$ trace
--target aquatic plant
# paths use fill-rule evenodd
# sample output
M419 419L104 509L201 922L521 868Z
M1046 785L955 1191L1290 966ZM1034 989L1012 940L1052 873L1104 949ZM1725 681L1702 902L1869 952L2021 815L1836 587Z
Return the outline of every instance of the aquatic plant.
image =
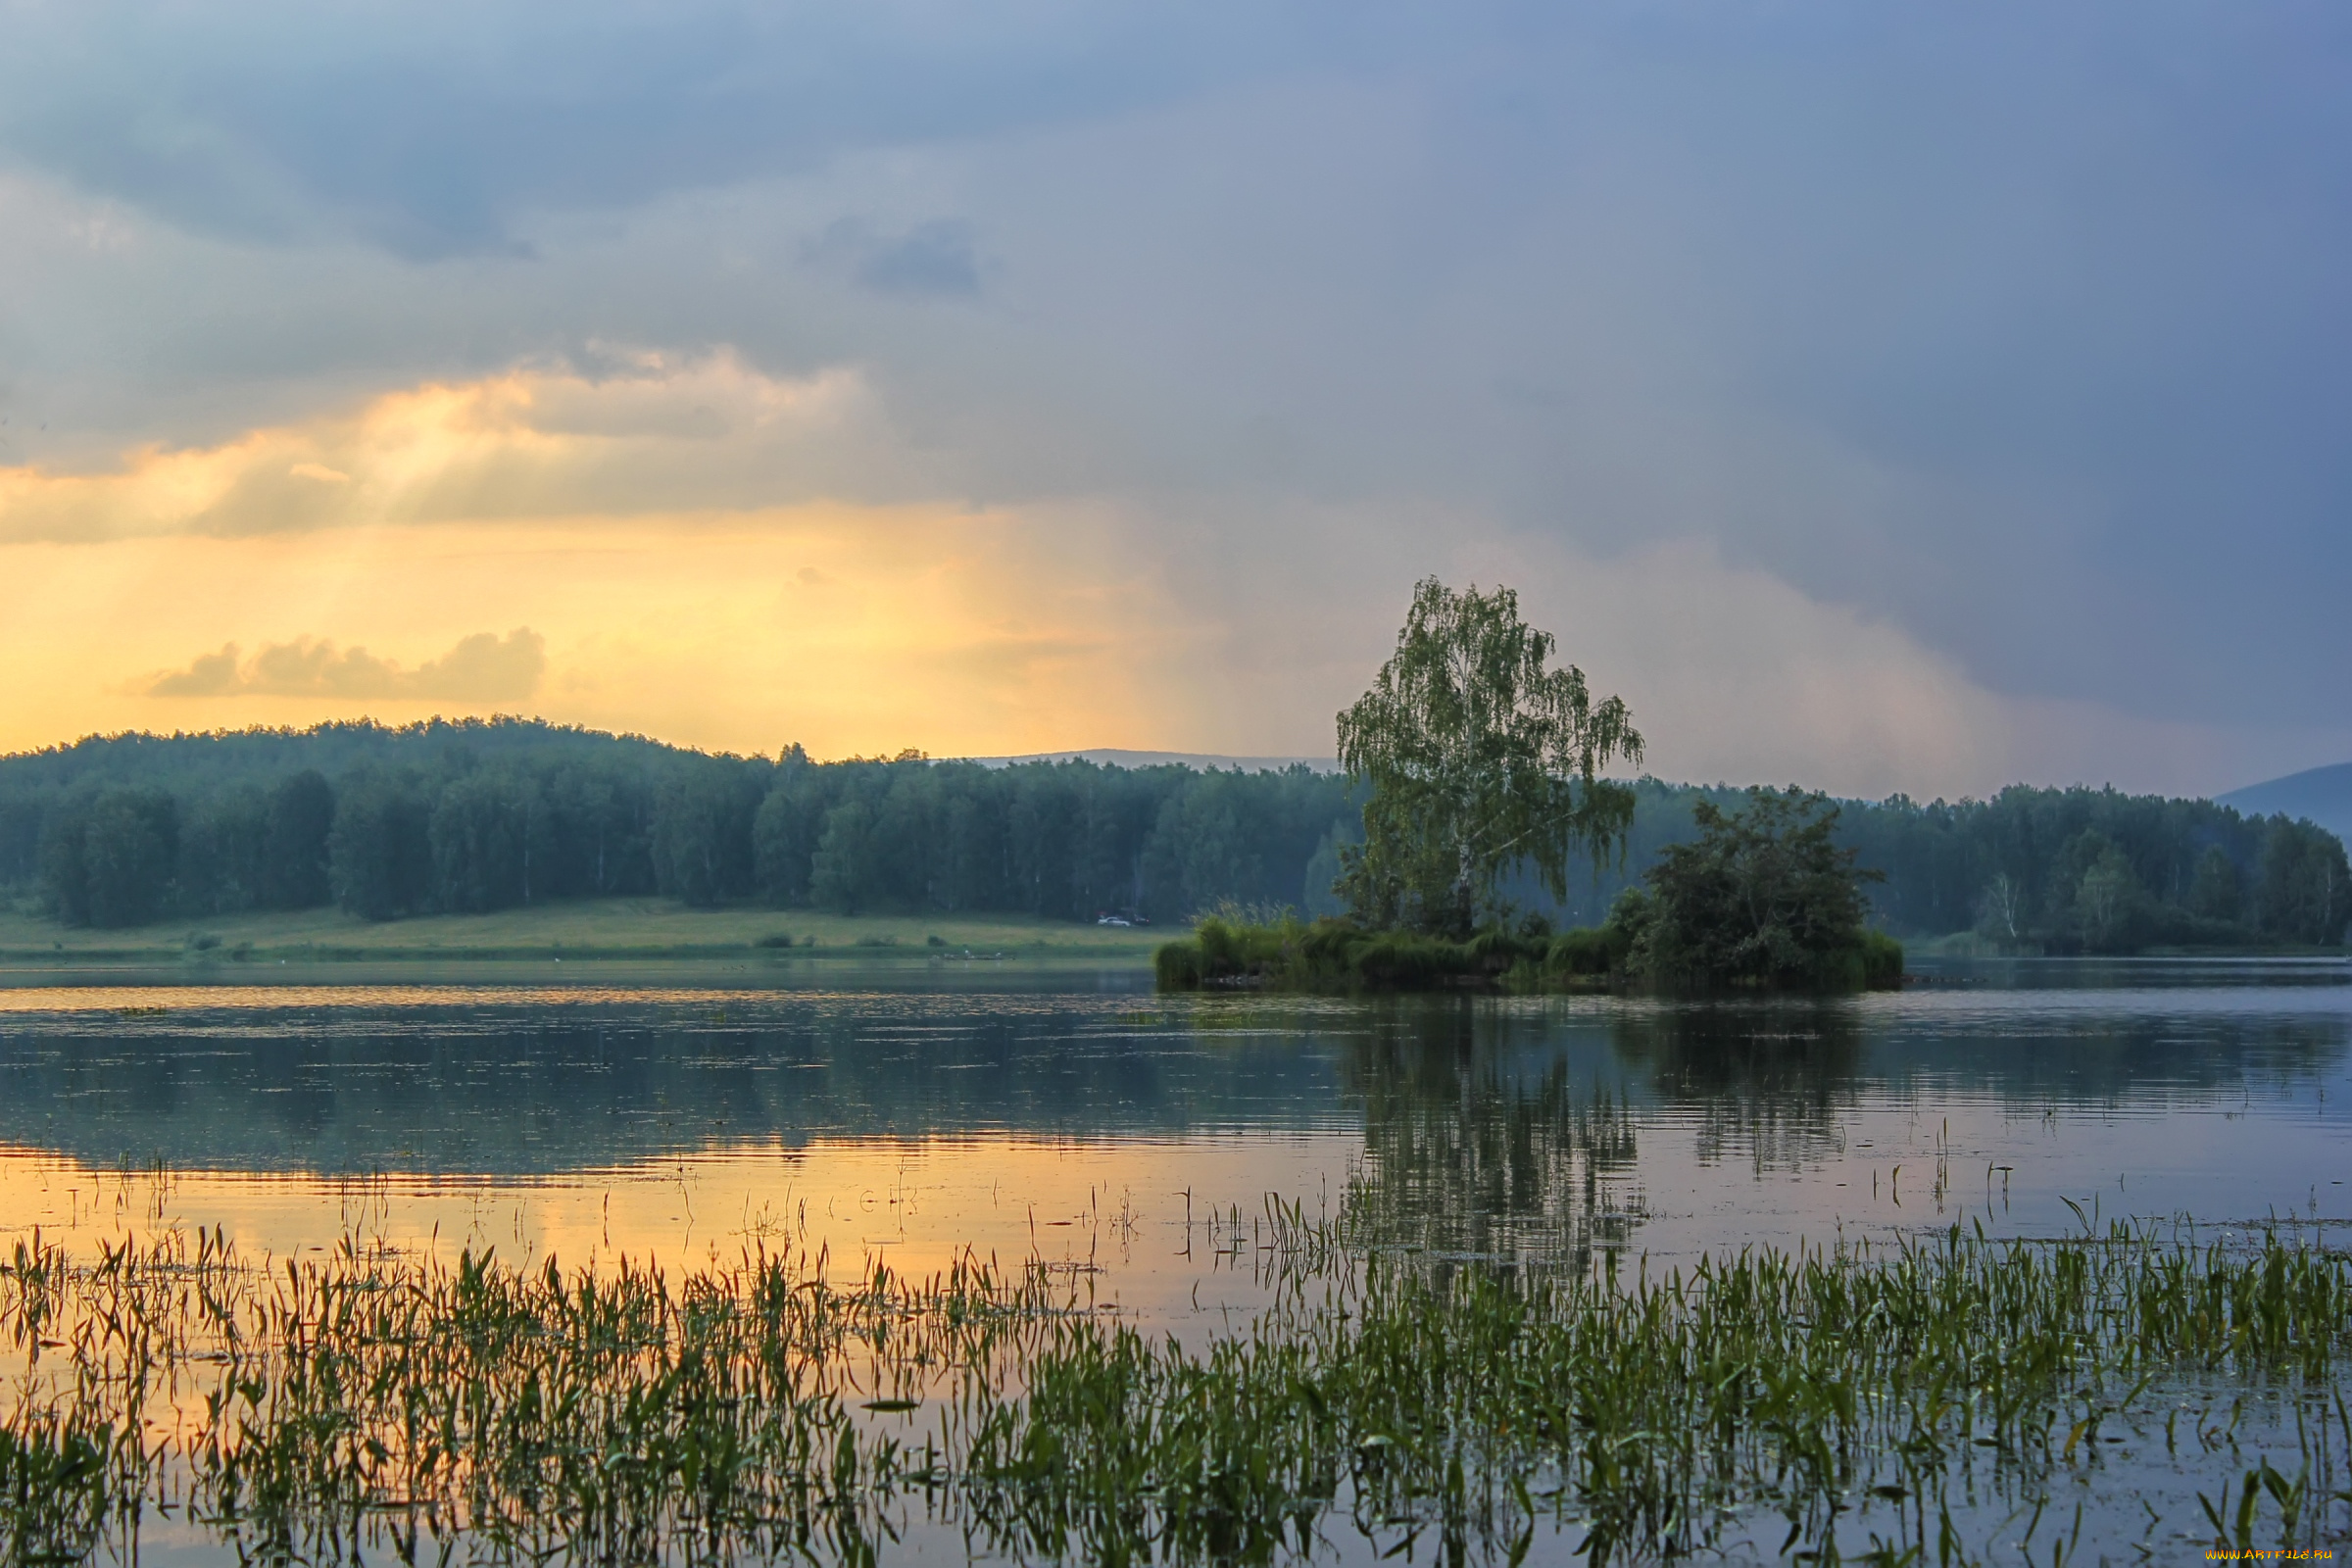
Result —
M170 1234L78 1262L35 1237L0 1268L0 1331L18 1363L0 1432L0 1536L11 1563L129 1555L144 1519L191 1519L248 1560L356 1561L364 1552L542 1563L794 1557L867 1563L911 1520L954 1531L990 1551L1102 1562L1271 1561L1303 1554L1335 1529L1516 1563L1542 1529L1563 1531L1592 1562L1685 1554L1764 1519L1829 1559L1866 1516L1887 1560L1967 1559L1952 1498L1983 1486L2042 1502L2093 1458L2101 1434L2182 1382L2277 1392L2296 1405L2305 1468L2291 1480L2265 1461L2207 1507L2220 1540L2308 1542L2344 1529L2339 1364L2352 1343L2352 1258L2276 1236L2233 1250L2118 1229L2064 1244L1990 1241L1959 1229L1886 1248L1746 1251L1656 1277L1640 1268L1529 1276L1351 1252L1346 1233L1270 1200L1262 1215L1219 1215L1204 1239L1271 1269L1276 1302L1246 1325L1192 1346L1100 1310L1070 1274L965 1259L936 1278L829 1281L823 1256L760 1252L674 1279L653 1269L511 1268L472 1252L448 1265L351 1245L310 1261L247 1262L217 1233Z

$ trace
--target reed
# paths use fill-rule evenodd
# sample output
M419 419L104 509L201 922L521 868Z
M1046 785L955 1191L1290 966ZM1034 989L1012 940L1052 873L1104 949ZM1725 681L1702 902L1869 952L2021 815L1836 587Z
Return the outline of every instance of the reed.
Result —
M988 1551L1102 1562L1263 1562L1304 1556L1336 1531L1516 1564L1542 1530L1561 1532L1594 1562L1682 1555L1763 1519L1829 1560L1867 1516L1883 1560L1972 1560L1949 1504L1960 1484L2045 1501L2095 1456L2101 1431L2181 1382L2273 1392L2303 1420L2304 1470L2292 1481L2265 1462L2206 1506L2224 1544L2308 1543L2343 1530L2341 1360L2352 1338L2352 1258L2276 1235L2231 1250L2120 1228L2066 1244L2000 1243L1958 1230L1883 1249L1751 1250L1659 1276L1608 1267L1544 1276L1363 1256L1341 1227L1270 1200L1262 1215L1219 1215L1208 1240L1268 1269L1275 1303L1247 1324L1194 1346L1098 1307L1068 1274L972 1259L919 1282L878 1267L850 1284L828 1283L824 1257L752 1250L737 1264L672 1278L656 1269L508 1268L486 1253L444 1264L351 1245L310 1262L249 1262L217 1233L168 1234L77 1263L36 1236L0 1266L0 1330L18 1362L0 1434L0 1540L12 1564L129 1554L144 1520L188 1519L250 1560L718 1561L754 1556L871 1562L909 1521L956 1531Z

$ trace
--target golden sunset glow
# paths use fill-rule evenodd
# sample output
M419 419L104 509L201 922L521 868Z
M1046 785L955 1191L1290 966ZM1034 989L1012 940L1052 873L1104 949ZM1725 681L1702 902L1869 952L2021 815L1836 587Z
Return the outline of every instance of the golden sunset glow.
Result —
M0 629L0 660L20 677L0 745L20 749L93 730L237 727L367 714L392 722L450 712L522 711L712 748L766 752L797 739L823 756L921 748L944 754L1161 743L1189 706L1164 671L1182 662L1185 630L1149 578L1090 549L1083 532L1009 512L800 500L784 506L735 506L767 483L787 484L794 443L826 430L858 398L845 378L795 386L764 381L720 359L671 373L657 367L608 381L526 373L384 397L350 418L262 431L207 451L134 454L114 473L0 472L0 570L17 588L18 611ZM424 666L464 639L523 629L544 640L547 666L535 689L469 692L454 676L428 691L212 690L184 675L194 662L323 642L392 668ZM647 510L636 501L651 491L712 502L693 510Z
M18 545L0 552L0 567L30 592L0 637L23 684L0 745L23 748L93 728L205 729L363 714L399 722L438 712L533 711L561 721L650 733L708 748L765 751L797 738L823 756L925 746L938 753L1066 746L1072 715L1102 716L1101 744L1147 744L1147 725L1126 723L1156 647L1119 629L1136 592L1074 592L1023 572L1027 542L1016 519L923 511L860 512L818 506L784 514L653 526L380 528L237 540L164 538L90 546ZM157 679L234 639L249 648L322 634L415 665L471 633L521 625L546 637L550 671L530 701L267 696L152 696Z

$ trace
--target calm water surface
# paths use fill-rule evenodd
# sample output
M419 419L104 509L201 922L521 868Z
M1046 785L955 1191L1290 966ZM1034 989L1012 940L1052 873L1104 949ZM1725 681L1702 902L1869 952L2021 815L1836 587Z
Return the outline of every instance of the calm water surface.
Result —
M2337 1240L2352 1220L2352 978L2341 963L2047 964L1950 966L1906 992L1828 1003L1699 1006L1596 999L1155 997L1136 974L999 975L986 990L942 980L936 970L815 967L753 987L564 983L24 988L0 991L0 1248L35 1227L79 1249L159 1225L220 1225L250 1253L289 1254L354 1234L446 1253L494 1245L503 1258L728 1260L754 1245L822 1248L843 1276L880 1260L921 1274L967 1249L1010 1262L1038 1256L1138 1319L1178 1328L1248 1311L1264 1300L1249 1261L1270 1201L1355 1221L1372 1247L1513 1264L1643 1257L1654 1271L1712 1250L1922 1233L1963 1222L2002 1236L2059 1237L2123 1216L2223 1236L2282 1222ZM2094 1513L2094 1541L2129 1496L2194 1493L2194 1465L2142 1471Z

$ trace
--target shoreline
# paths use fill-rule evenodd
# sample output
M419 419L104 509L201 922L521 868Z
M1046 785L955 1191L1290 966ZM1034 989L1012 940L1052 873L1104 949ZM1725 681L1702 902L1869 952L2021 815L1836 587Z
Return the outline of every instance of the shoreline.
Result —
M978 963L1025 957L1148 967L1158 933L1149 927L1107 927L1016 915L930 914L846 914L742 906L697 910L667 901L632 898L549 904L475 914L442 914L372 923L331 908L179 919L122 929L70 927L19 910L0 913L0 972L148 970L182 977L226 978L290 967L328 968L358 964L398 968L445 964L737 964L763 967L881 959L901 967L912 959Z

